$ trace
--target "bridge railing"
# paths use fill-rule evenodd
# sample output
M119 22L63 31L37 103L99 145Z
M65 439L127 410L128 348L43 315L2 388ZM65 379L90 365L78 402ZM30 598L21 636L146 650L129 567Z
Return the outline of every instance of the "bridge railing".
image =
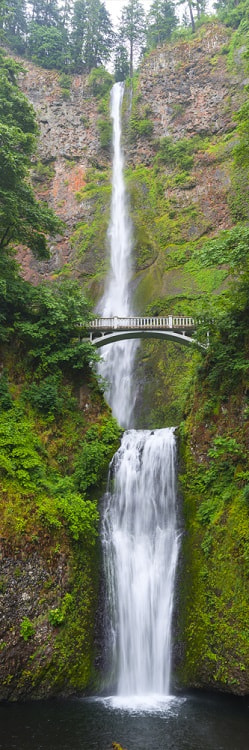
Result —
M98 318L89 322L89 328L92 330L101 330L134 329L194 329L196 326L196 322L192 317L184 316L174 316L170 315L166 317L140 317L138 316L123 318L117 316L110 318Z

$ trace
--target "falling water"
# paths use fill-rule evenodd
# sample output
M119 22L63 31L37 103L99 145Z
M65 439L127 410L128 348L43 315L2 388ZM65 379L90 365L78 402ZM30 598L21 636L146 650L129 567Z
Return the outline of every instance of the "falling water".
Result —
M125 186L123 172L123 159L121 141L121 111L123 96L123 84L118 83L113 86L111 94L111 116L113 123L113 162L111 216L108 234L110 245L110 257L111 267L104 296L101 302L99 311L104 318L113 316L126 317L133 314L129 292L129 287L131 276L132 230L128 212ZM103 348L102 355L102 361L99 367L99 372L106 380L107 384L106 397L112 408L114 415L123 427L130 427L136 393L132 381L132 374L137 343L133 341L122 341Z
M162 429L154 432L129 430L125 433L121 446L113 460L114 489L107 492L103 531L103 539L110 594L113 662L117 667L119 695L169 694L171 652L171 620L173 600L174 577L177 559L178 544L176 526L175 497L175 437L172 429Z
M170 429L150 431L136 431L132 429L125 432L121 446L111 464L111 478L106 496L103 524L103 541L109 603L109 631L112 635L112 671L116 673L118 695L124 696L158 694L168 695L170 680L171 627L174 579L178 547L176 526L174 461L175 449L174 431ZM100 311L103 316L117 316L125 317L132 314L129 292L131 273L132 232L128 215L123 172L123 161L121 145L121 109L123 93L122 84L115 84L112 90L111 111L113 122L113 171L111 217L109 232L111 255L111 270ZM109 383L107 397L120 424L126 427L131 425L134 408L134 385L132 374L137 342L125 341L103 348L103 359L100 370Z

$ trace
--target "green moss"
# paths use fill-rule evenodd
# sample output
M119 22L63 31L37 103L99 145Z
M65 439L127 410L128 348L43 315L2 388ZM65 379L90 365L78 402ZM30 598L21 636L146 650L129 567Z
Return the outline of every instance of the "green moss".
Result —
M110 213L111 188L110 183L110 176L109 172L91 169L86 176L87 181L86 186L79 191L76 196L77 200L81 202L84 210L84 203L86 206L86 212L82 219L77 225L72 235L71 239L72 245L76 252L76 259L83 258L86 265L87 272L89 276L101 271L103 273L106 269L106 239Z
M186 533L183 539L184 577L182 575L180 605L181 637L185 647L185 655L179 671L180 680L185 685L215 687L233 692L248 692L249 640L249 631L246 614L249 607L249 515L244 489L248 475L247 432L248 423L233 419L241 401L241 393L234 394L225 407L217 398L209 399L206 387L202 384L202 391L197 391L191 413L181 437L183 472L181 479L184 496L184 513ZM197 449L194 456L193 445L199 435ZM208 409L208 424L202 424L207 418Z

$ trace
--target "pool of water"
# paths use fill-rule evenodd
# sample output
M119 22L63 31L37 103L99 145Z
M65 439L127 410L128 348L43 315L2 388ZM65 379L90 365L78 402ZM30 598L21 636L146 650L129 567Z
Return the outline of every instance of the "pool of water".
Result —
M128 750L249 750L249 700L198 694L164 700L153 696L145 701L138 700L120 701L111 698L103 700L97 699L54 700L21 704L0 704L0 750L111 750L112 741L119 743Z

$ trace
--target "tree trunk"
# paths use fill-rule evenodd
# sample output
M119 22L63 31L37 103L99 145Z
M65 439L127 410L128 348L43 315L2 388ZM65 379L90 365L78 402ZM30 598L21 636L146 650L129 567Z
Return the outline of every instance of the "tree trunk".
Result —
M131 40L130 43L130 76L132 79L133 75L133 40Z
M191 0L188 0L188 4L190 15L192 31L192 33L195 33L195 20L194 20L192 4Z

